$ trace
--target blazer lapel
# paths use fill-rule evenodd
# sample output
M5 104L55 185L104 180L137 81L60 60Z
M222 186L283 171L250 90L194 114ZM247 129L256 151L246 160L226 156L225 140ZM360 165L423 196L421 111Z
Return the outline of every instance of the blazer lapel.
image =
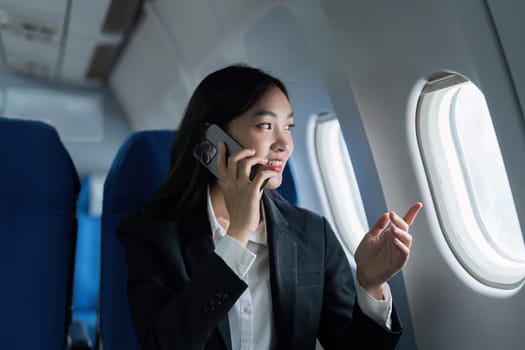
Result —
M264 204L269 245L270 277L273 308L279 348L289 349L293 349L297 285L297 250L296 243L291 236L287 222L277 206L265 194L264 199Z
M190 277L200 263L205 255L214 251L214 245L212 237L211 228L207 215L207 207L197 209L192 213L184 218L181 222L181 232L184 232L185 238L185 242L183 250L184 259L186 266L186 271ZM227 349L232 350L230 328L227 314L217 324L217 328L222 337ZM206 213L204 219L202 213Z

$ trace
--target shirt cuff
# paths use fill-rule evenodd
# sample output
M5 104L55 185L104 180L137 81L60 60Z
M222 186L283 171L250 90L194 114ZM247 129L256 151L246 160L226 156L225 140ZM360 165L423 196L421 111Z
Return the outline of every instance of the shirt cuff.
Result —
M256 256L255 254L251 252L234 238L227 234L221 238L215 248L215 253L221 257L225 262L236 274L240 278L244 278L244 277L252 265L255 260Z
M356 281L357 302L363 313L379 324L390 330L392 322L391 318L392 308L392 298L389 286L386 282L385 284L384 293L384 300L377 300L372 296Z

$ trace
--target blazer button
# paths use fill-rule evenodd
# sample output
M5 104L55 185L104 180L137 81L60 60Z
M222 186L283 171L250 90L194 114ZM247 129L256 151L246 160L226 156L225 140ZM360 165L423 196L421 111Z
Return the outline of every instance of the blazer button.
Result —
M216 293L217 300L218 299L226 300L224 299L228 298L228 294L224 292L220 291Z

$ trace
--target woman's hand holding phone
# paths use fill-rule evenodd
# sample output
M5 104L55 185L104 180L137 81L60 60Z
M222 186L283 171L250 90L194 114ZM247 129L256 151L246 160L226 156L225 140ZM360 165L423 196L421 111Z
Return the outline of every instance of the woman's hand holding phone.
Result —
M243 149L227 157L227 151L223 142L219 143L217 158L218 181L223 193L226 207L228 211L230 219L228 233L245 246L250 238L251 233L255 231L260 221L260 206L262 193L261 189L266 181L277 173L266 168L258 172L254 178L250 181L250 175L252 168L258 164L263 165L267 163L267 159L255 156L255 150L251 149Z

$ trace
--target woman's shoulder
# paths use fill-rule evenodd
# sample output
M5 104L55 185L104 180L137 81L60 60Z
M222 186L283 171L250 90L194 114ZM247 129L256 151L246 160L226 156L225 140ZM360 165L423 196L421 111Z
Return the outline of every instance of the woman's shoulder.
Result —
M275 206L288 221L305 221L310 222L314 221L321 222L325 220L323 216L311 210L294 205L289 202L281 196L270 193L268 197Z

